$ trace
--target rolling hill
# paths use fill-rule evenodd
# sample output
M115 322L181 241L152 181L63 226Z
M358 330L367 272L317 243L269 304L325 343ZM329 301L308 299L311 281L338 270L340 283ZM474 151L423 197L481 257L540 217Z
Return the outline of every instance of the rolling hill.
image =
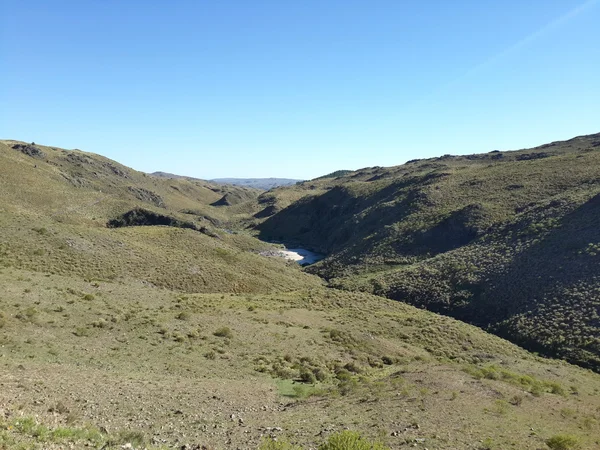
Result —
M212 206L224 198L255 198L260 191L232 186L218 186L207 182L184 179L158 179L126 167L98 155L3 140L0 144L1 189L2 193L0 224L0 260L15 267L61 274L75 274L86 278L121 279L191 292L268 292L277 287L293 289L299 277L309 284L321 284L318 279L302 273L295 267L278 260L263 258L257 252L271 247L249 236L231 233L222 223L230 217L224 206ZM106 227L110 223L127 222L123 217L133 211L143 211L146 218L152 217L156 225L170 224L176 226L122 227ZM138 224L153 225L148 220Z
M428 213L424 205L440 179L424 161L413 168L368 169L265 192L195 180L160 178L140 173L98 155L14 141L0 141L0 436L0 449L96 448L100 449L315 448L351 429L382 448L475 449L596 449L600 444L600 375L564 361L543 358L469 324L365 291L394 296L382 287L403 286L394 277L406 270L432 270L442 256L460 274L457 251L480 255L472 246L486 235L495 249L507 240L503 226L521 227L521 215L537 211L537 203L514 215L509 205L478 194L460 196L463 181L472 181L472 174L451 182L442 220L439 206ZM421 210L424 234L442 222L452 236L473 222L481 234L467 241L436 238L436 231L409 255L397 221L382 212L398 212L405 203L403 179L416 202L410 213ZM295 239L328 252L329 259L308 269L327 277L330 287L319 277L281 259L259 255L274 246L253 236L255 225L276 239ZM530 188L522 200L532 203L561 188L569 202L582 202L574 221L591 220L587 189L576 195L568 186L569 170L557 171L556 186ZM553 158L591 158L594 151L572 150L560 143ZM471 163L450 157L447 182ZM377 251L398 242L393 266ZM494 172L491 162L471 167L474 173L490 165L490 171L478 174L485 184ZM530 167L521 182L515 170L510 183L537 183ZM562 251L566 228L553 239L556 252ZM595 175L592 158L575 171ZM523 249L535 261L535 244L524 239ZM511 160L532 151L503 156ZM479 197L483 207L469 206Z
M307 270L328 279L330 286L380 295L446 314L477 325L535 351L564 358L595 370L600 370L600 232L596 225L600 217L600 133L548 144L532 149L461 156L444 155L438 158L411 161L401 166L368 168L333 178L318 179L272 192L272 200L260 204L254 224L262 239L288 242L328 254L327 258ZM278 201L296 198L288 207L277 208Z

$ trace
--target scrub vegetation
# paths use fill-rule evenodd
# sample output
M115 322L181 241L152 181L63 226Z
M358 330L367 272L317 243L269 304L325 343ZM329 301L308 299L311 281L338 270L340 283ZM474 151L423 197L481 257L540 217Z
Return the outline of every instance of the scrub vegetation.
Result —
M329 256L307 270L322 276L334 287L372 293L452 316L477 325L535 351L600 371L600 267L598 260L600 248L600 133L544 145L534 149L463 156L444 155L438 158L411 161L401 166L368 168L333 178L316 179L290 188L281 188L270 193L273 205L291 198L300 198L288 207L254 225L262 238L299 243Z
M407 252L401 223L377 208L401 208L375 201L373 215L391 223L370 230L358 205L370 195L383 196L385 176L369 182L358 178L407 169L367 169L266 192L187 179L151 177L94 154L2 140L0 149L0 449L123 448L391 449L412 447L432 449L594 449L600 446L600 376L591 370L529 352L509 341L452 317L459 285L467 292L483 285L501 287L491 268L511 268L500 242L510 242L503 230L530 230L523 220L535 211L554 211L534 204L514 215L499 206L480 208L451 202L456 194L447 192L447 214L436 223L430 215L415 187L413 210L423 221L422 250ZM256 238L256 232L273 239L292 240L328 253L327 260L303 270L297 264L259 255L275 247ZM582 284L580 306L589 308L564 323L565 339L594 332L592 292ZM399 179L419 177L426 192L436 192L437 178L421 167L422 175L394 175L388 201L403 202ZM323 203L321 217L305 223L299 214L313 202L352 191L358 200ZM344 221L360 221L351 228L341 220L329 243L319 245L318 232L299 230L310 225L324 234L332 217L326 211L336 205ZM535 221L536 236L542 240L566 224L562 215ZM553 335L540 307L518 325ZM447 293L446 316L417 308L407 303L436 310L435 302L421 302L431 291ZM549 157L517 160L528 151L507 155L510 164L536 164L555 158L576 158L578 150ZM486 302L463 293L463 312L482 304L482 319L496 301L489 291ZM462 230L452 246L429 230L438 226ZM574 249L573 262L595 257L597 240ZM466 243L463 223L490 223ZM545 276L552 252L536 257L528 259ZM577 195L561 180L565 197L587 204L585 189ZM457 164L451 177L468 170L470 159L443 159ZM506 274L505 284L516 293L526 282ZM574 314L574 303L562 301L563 315ZM383 258L385 246L396 249L389 262ZM523 237L521 253L537 245ZM496 159L472 168L473 174L489 165L495 167ZM593 175L594 165L590 159L580 169ZM280 213L255 217L271 206ZM579 282L593 283L579 267ZM563 252L562 241L556 238L553 251ZM220 202L229 193L241 202ZM500 334L498 323L484 324ZM481 204L494 205L492 194ZM534 304L553 305L551 298ZM564 286L564 299L574 291ZM475 264L468 256L491 264ZM578 235L588 239L583 225ZM580 151L586 159L595 153ZM380 239L387 233L396 240Z

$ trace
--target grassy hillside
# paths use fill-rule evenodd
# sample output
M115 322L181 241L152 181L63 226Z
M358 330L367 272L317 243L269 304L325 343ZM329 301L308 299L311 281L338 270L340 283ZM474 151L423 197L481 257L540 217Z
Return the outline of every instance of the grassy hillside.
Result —
M285 196L300 199L257 226L262 238L292 242L326 253L330 256L307 270L327 278L332 286L375 293L454 316L481 326L534 350L556 355L600 371L600 266L597 261L600 238L598 223L600 211L600 134L548 144L534 149L463 156L449 156L409 162L401 166L368 168L335 178L316 179L285 191Z
M2 174L1 184L3 195L2 206L10 210L41 215L50 215L64 222L101 226L109 219L135 206L154 207L173 212L193 212L197 216L220 221L228 216L221 209L209 207L227 194L246 197L259 195L260 191L241 187L216 185L205 181L185 178L171 179L158 178L134 170L101 156L76 150L68 150L13 141L0 141L0 159Z
M258 252L270 247L249 236L234 234L222 228L221 223L230 216L227 206L210 206L225 196L249 198L258 196L258 191L233 186L221 187L198 181L163 179L150 177L97 155L36 145L5 141L0 143L0 188L3 196L0 202L0 265L65 275L72 274L89 279L107 279L146 284L189 292L267 292L292 289L302 280L308 286L321 284L317 278L303 273L293 264L259 256ZM107 228L107 224L135 208L140 208L176 223L187 225L186 229L169 226Z
M210 448L256 448L269 436L314 449L332 434L348 428L396 449L414 445L431 449L541 449L552 437L570 435L583 450L600 446L600 377L562 362L540 359L505 341L466 324L396 302L364 294L315 288L271 295L187 294L130 283L84 280L79 277L35 273L9 268L0 271L3 294L0 300L0 378L0 448L63 448L70 441L77 447L118 448L130 441L135 446L178 448L202 444Z
M260 256L259 252L273 247L244 232L228 229L258 223L265 208L289 206L281 215L346 187L346 178L330 178L265 193L234 187L218 187L197 180L152 178L97 155L9 141L0 142L0 343L0 449L127 448L262 448L313 448L354 434L338 435L348 428L383 448L474 449L594 449L600 445L600 376L562 361L544 359L463 322L360 291L373 284L370 279L393 272L362 272L357 262L348 263L346 272L331 280L357 292L324 287L322 279L280 259ZM339 264L350 248L341 234L337 238ZM373 263L379 256L369 249L363 261ZM415 256L414 267L437 256ZM368 181L355 181L356 186L371 186Z

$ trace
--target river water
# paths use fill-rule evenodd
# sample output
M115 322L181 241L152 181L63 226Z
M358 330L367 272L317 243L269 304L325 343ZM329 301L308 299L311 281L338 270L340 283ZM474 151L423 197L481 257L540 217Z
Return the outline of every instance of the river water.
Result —
M261 255L269 257L282 257L286 259L295 261L301 265L307 265L312 264L324 258L324 255L300 248L286 248L283 250L279 250L279 249L262 252L261 251Z
M319 254L308 250L299 248L293 249L286 249L279 252L281 255L287 259L293 260L297 262L302 265L312 264L324 258L324 255Z

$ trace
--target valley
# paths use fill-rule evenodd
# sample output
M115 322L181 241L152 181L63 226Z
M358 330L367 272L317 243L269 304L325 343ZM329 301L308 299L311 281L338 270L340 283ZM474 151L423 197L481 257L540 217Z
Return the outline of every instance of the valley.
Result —
M600 447L600 377L598 371L597 220L600 134L526 150L415 161L401 166L347 171L267 191L188 178L147 175L95 154L15 141L0 141L0 431L0 449L108 448L265 449L317 448L351 431L381 448L464 449L594 449ZM288 258L268 257L286 250Z
M397 167L375 167L306 182L292 188L278 188L258 197L259 206L275 214L257 213L251 225L262 239L274 239L299 244L329 256L306 270L325 278L331 287L373 293L467 321L535 351L562 358L595 370L600 370L600 336L597 253L600 185L599 134L544 145L533 149L462 156L445 155L434 159L412 161Z

